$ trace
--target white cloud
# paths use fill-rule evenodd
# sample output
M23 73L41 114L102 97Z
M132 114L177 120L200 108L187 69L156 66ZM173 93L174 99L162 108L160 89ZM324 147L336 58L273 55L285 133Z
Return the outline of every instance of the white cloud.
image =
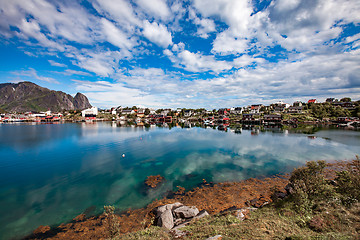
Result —
M79 91L84 92L91 102L95 105L101 107L111 107L115 105L128 106L132 106L134 105L151 107L152 106L163 106L162 100L158 96L150 95L138 89L126 87L123 83L110 83L105 81L101 81L93 82L87 81L73 80L76 84L76 90Z
M171 12L165 0L136 0L136 3L147 13L151 16L154 16L155 18L159 18L163 20L166 20L170 18L171 16Z
M56 62L52 60L48 60L48 62L49 62L51 66L62 67L67 67L67 65L65 64Z
M94 42L97 30L96 25L92 24L95 18L87 13L85 9L75 2L67 2L67 4L58 2L54 4L44 0L29 0L27 1L15 0L13 1L1 1L0 6L2 14L1 20L3 20L2 26L9 31L10 26L16 26L25 34L36 39L41 43L42 41L32 34L40 29L45 30L43 35L49 38L61 37L71 41L88 44Z
M218 73L224 70L228 70L232 68L231 64L230 64L225 61L216 61L213 56L205 56L198 53L193 53L186 50L184 50L178 54L178 56L181 60L179 64L183 66L186 70L194 72L211 71L215 71L213 72Z
M80 67L96 74L103 77L108 77L112 75L119 66L118 63L119 60L127 57L127 51L123 52L119 51L101 51L95 52L89 51L85 51L74 56L77 60L72 63Z
M41 76L39 76L36 70L32 68L27 69L29 70L24 70L11 72L13 75L22 76L30 77L30 81L34 79L35 79L42 81L46 81L44 82L59 84L59 82L53 78L49 77Z
M150 23L147 19L144 23L143 35L152 42L162 47L166 48L173 43L171 34L164 25L156 23L157 22Z
M247 51L249 43L249 40L245 38L238 38L234 36L229 31L225 31L219 34L218 34L216 38L213 43L213 47L212 52L214 53L218 53L222 55L226 55L233 54L243 53Z
M116 46L123 49L130 49L134 46L136 42L132 39L131 39L122 31L118 28L112 23L106 19L102 17L101 22L103 26L103 31L106 37L107 41L115 46Z
M129 30L133 30L135 25L136 26L140 26L142 24L140 20L136 15L132 6L129 1L123 0L119 0L115 1L111 0L97 0L93 2L93 4L94 8L101 14L102 14L115 21L126 29Z
M224 21L230 26L231 30L241 35L247 34L249 28L248 23L249 25L249 19L251 14L253 10L252 11L251 1L247 0L242 1L234 0L194 0L194 6L202 15L206 17L210 17L214 16L219 17Z
M176 55L168 49L164 50L164 54L169 57L170 60L174 63L176 67L183 68L190 72L204 72L211 71L215 73L219 73L225 70L229 70L233 67L231 62L223 61L216 60L214 56L210 55L203 55L200 53L193 53L187 50L183 50L181 46L180 50L178 45L174 45L174 50L177 50Z
M200 37L205 38L209 38L208 33L214 32L216 31L216 27L214 21L214 20L206 18L199 18L196 13L194 9L190 8L189 9L189 19L194 21L198 28L197 29L197 33Z

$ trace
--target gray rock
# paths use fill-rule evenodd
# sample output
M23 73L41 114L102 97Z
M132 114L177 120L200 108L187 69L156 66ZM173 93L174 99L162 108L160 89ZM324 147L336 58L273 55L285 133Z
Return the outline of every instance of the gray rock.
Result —
M218 235L205 239L208 240L221 240L222 239L222 235Z
M275 192L274 195L275 198L280 199L284 199L287 195L287 193L281 192Z
M184 205L179 202L176 202L176 203L164 205L162 206L160 206L154 209L154 213L158 216L159 216L164 212L167 210L171 210L171 211L179 207Z
M286 191L288 195L292 194L294 192L293 187L291 183L290 183L286 185L285 188Z
M178 230L188 225L190 224L188 223L190 223L192 219L187 219L189 220L186 220L180 224L174 227L173 230Z
M177 229L173 229L172 232L175 239L178 238L182 238L186 236L188 232L189 231L184 231Z
M182 206L180 207L179 207L174 210L173 211L176 218L184 218L186 219L194 217L199 213L199 210L194 206L188 207L190 206Z
M157 223L158 226L163 227L170 230L171 229L174 227L174 219L172 213L170 209L166 210L162 213L161 214L158 218Z
M198 219L209 215L207 211L203 210L199 212L194 218L194 219Z
M239 219L243 221L244 220L245 220L247 214L248 214L253 211L257 210L257 208L247 207L246 207L235 211L235 216Z

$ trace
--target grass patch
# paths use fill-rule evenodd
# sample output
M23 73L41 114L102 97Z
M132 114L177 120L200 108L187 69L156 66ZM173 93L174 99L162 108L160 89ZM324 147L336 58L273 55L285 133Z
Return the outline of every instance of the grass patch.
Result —
M172 235L169 232L162 228L154 226L152 226L148 228L143 230L132 233L127 234L113 238L111 239L116 240L135 240L142 239L144 240L149 239L168 240L172 239Z

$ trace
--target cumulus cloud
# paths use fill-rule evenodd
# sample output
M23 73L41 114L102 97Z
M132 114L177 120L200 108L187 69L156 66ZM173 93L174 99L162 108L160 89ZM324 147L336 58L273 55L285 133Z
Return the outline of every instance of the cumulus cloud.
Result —
M112 23L108 20L102 17L101 22L103 26L103 31L108 42L122 49L130 49L135 45L135 41L134 40L129 38L125 33L118 28Z
M135 26L137 26L141 25L141 22L136 15L136 14L130 2L125 0L119 0L115 1L109 0L97 0L93 2L93 4L94 8L101 14L115 21L120 25L127 29L128 30L133 30Z
M197 26L197 33L200 37L204 38L208 38L209 37L208 33L215 32L216 28L214 20L207 18L199 18L195 10L191 8L189 8L189 19L193 21Z
M171 16L171 12L165 0L136 0L136 2L145 12L151 16L165 20L169 19Z
M149 106L163 106L161 100L154 96L148 94L138 89L134 88L127 87L124 83L111 83L104 81L91 82L89 81L73 80L76 84L76 90L78 91L85 92L87 97L91 100L92 103L98 106L105 107L114 106L114 104L124 106L132 106L134 105L151 107Z
M109 95L112 101L122 101L121 94L134 101L138 103L152 103L156 106L199 106L218 107L251 103L270 102L277 98L291 101L296 98L302 100L312 96L337 96L348 95L356 98L359 94L359 57L360 37L358 27L360 20L360 2L356 0L281 0L263 1L259 6L258 1L220 0L169 1L161 0L134 0L130 1L92 0L89 6L80 1L20 0L0 1L0 34L4 42L24 51L30 57L49 57L49 73L58 67L69 68L62 72L62 79L72 75L85 76L95 82L92 89L86 88L95 101L107 105L110 101L105 100ZM11 74L49 82L59 82L34 67ZM112 82L97 95L93 89L105 83L105 79ZM92 83L89 79L89 83L75 82L80 89ZM73 70L79 67L87 71ZM95 79L95 73L99 79Z
M159 46L166 48L173 43L172 41L172 37L171 33L167 30L166 26L159 24L155 22L150 23L149 21L145 20L144 23L143 35L152 42L153 42Z

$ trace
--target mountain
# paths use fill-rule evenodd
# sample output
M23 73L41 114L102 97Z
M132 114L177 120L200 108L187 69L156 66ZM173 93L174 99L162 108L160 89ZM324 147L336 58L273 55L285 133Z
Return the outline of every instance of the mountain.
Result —
M31 82L21 82L16 84L12 83L8 83L0 84L0 109L10 112L22 112L31 111L35 112L42 111L46 111L49 109L54 112L64 110L80 110L91 107L91 105L88 100L86 96L78 92L75 97L60 91L56 91L47 89L37 85Z

